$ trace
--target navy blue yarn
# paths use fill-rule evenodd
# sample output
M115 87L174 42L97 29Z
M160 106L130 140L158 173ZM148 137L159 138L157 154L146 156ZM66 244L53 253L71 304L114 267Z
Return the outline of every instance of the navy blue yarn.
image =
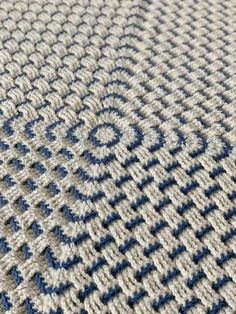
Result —
M97 271L102 267L105 265L107 265L107 262L105 258L103 258L99 257L91 266L87 268L86 272L87 272L91 277L93 273Z
M66 158L66 159L71 160L75 157L74 156L72 152L68 149L64 147L65 148L63 148L58 152Z
M159 299L154 301L152 306L154 310L158 312L162 306L163 306L167 303L173 300L175 300L175 298L173 294L169 293L166 294L162 296L161 295Z
M31 193L32 192L36 190L37 189L37 185L35 181L29 178L30 179L27 179L24 183L24 184L28 189Z
M181 275L181 273L179 269L175 268L172 270L168 271L166 275L163 276L161 280L162 284L166 285L167 284L171 281L176 277L179 275Z
M55 257L54 253L50 247L46 247L44 251L44 255L46 258L50 267L51 267L54 269L69 269L78 264L82 262L82 258L79 256L70 257L65 261L61 262Z
M215 229L210 225L206 225L206 226L201 228L201 230L196 231L196 236L198 239L202 239L203 237L211 231Z
M16 202L19 206L19 207L23 212L29 209L29 205L25 199L21 196L16 200Z
M126 194L122 193L120 193L116 195L109 201L109 204L113 207L114 207L120 203L122 201L126 199L127 199L127 198Z
M13 266L11 270L11 274L16 285L16 286L20 285L23 281L23 279L21 275L19 270L18 270L17 266Z
M24 155L25 155L30 152L30 150L27 146L27 145L21 142L20 142L15 145L16 149Z
M4 196L0 195L0 208L1 208L8 204L8 202L5 198Z
M176 227L172 232L173 236L177 238L184 232L184 230L190 226L189 222L187 220L183 220L180 224L177 225L177 229Z
M25 302L24 300L24 306L27 314L45 314L34 309L33 303L29 298L26 298ZM56 311L50 310L48 314L62 314L64 313L62 309L59 306Z
M200 299L195 297L191 297L193 298L191 300L187 300L185 304L186 305L182 305L179 310L179 313L182 314L186 314L187 312L198 304L201 303Z
M148 171L149 169L159 164L159 162L156 158L152 158L154 159L151 159L145 164L143 168L144 168L144 170Z
M224 217L226 220L230 220L232 218L236 215L236 207L232 207L234 208L228 210L228 211L224 213Z
M186 195L193 190L199 186L198 182L194 180L190 182L185 186L180 188L180 191L185 195Z
M31 253L29 245L26 243L24 243L21 248L23 254L25 259L27 260L28 259L32 256L32 253Z
M124 175L122 176L118 179L117 179L115 183L118 188L119 188L124 184L129 181L132 180L132 176L130 175Z
M201 248L203 249L197 251L193 256L192 258L194 262L194 263L198 264L201 260L209 254L210 254L210 250L206 247Z
M32 168L34 168L39 174L43 174L47 171L43 164L39 162L35 162L32 166Z
M101 299L101 302L106 305L111 300L118 294L122 292L121 288L119 286L115 286L115 287L110 288L108 292L103 294L100 299Z
M5 151L9 149L10 147L9 146L5 141L1 140L0 141L0 149L3 151Z
M185 246L183 245L179 245L179 246L175 248L168 254L171 259L173 260L178 256L184 252L188 251L187 250Z
M199 271L195 273L192 277L188 279L186 283L189 288L191 289L201 280L207 277L206 276L206 275L204 271L203 270L199 270Z
M66 138L73 144L75 144L79 142L79 138L75 135L75 131L79 129L83 124L84 126L84 121L81 121L77 123L71 127L70 127L66 133Z
M43 232L39 224L35 221L31 224L31 226L32 230L35 236L36 237L40 236Z
M145 289L139 289L141 290L137 291L132 295L134 296L129 297L128 300L128 305L132 308L134 307L136 303L137 303L146 296L148 295L147 291L143 290Z
M20 230L21 228L19 224L19 223L15 217L11 217L8 222L9 222L10 225L13 231L16 232Z
M161 192L163 192L171 186L177 183L175 179L170 177L164 180L159 184L159 188Z
M62 294L67 290L68 290L73 287L73 284L69 282L59 284L58 286L50 286L47 284L46 283L41 273L37 272L36 272L34 277L35 281L36 284L41 293L50 295L54 293L58 295Z
M155 236L158 232L159 232L164 228L168 226L168 223L164 220L162 219L156 223L150 230L150 233Z
M79 292L78 297L80 301L80 302L84 302L85 299L91 294L95 291L97 290L97 285L93 282L91 282L91 283L85 286L83 290Z
M167 196L160 200L160 202L156 205L154 207L157 212L159 212L167 206L172 203L169 197Z
M169 150L170 154L174 156L175 155L181 151L183 150L183 146L186 144L186 140L184 134L180 131L175 129L174 132L176 135L178 139L176 147L173 148Z
M110 153L104 157L98 158L91 152L89 151L85 151L84 154L85 159L92 163L93 164L103 165L107 165L115 159L115 154L111 153Z
M45 146L43 146L38 149L38 150L41 155L47 159L51 158L52 156L52 152Z
M14 180L10 175L6 175L3 179L3 180L8 188L10 188L14 186L16 184Z
M201 214L204 218L205 217L209 214L215 210L219 209L217 208L219 207L215 204L217 203L211 203L205 207L201 212Z
M57 171L61 178L65 178L68 174L68 172L66 168L62 166L57 166L55 169L55 171Z
M213 304L213 306L207 310L207 314L216 314L220 313L222 309L228 306L227 301L226 303L225 299L222 299L218 301L218 303Z
M212 283L212 288L217 291L228 283L231 282L232 282L232 278L229 276L224 275L222 278L218 278L215 282Z
M154 181L154 177L150 176L146 176L148 177L142 179L140 183L137 184L137 186L141 191L145 190L143 189L152 182Z
M236 199L236 190L231 191L233 192L227 194L228 198L232 201Z
M137 156L133 156L129 158L125 160L126 161L121 164L125 169L126 169L132 165L136 162L140 161L139 160Z
M60 190L56 184L57 183L51 182L50 182L47 187L49 190L54 196L59 194L60 192Z
M118 248L121 253L124 254L128 251L135 245L138 243L136 239L132 238L129 239L124 242L124 244L120 245Z
M52 212L53 211L46 202L42 201L38 204L38 206L43 212L46 216L49 216Z
M223 254L216 260L218 265L221 267L231 259L236 259L236 252L235 252L231 250L232 251L228 251L224 254Z
M221 236L221 241L224 243L228 242L230 239L236 236L236 228L231 228L230 230L225 233L225 234Z
M102 226L105 228L107 228L114 222L121 219L120 215L116 212L114 212L112 213L105 218L102 222Z
M135 228L146 221L144 219L142 216L136 216L136 217L125 223L125 227L130 231L131 231Z
M89 201L94 202L95 202L100 199L104 197L105 195L105 193L101 191L95 192L94 194L90 195L86 195L78 190L75 186L71 186L68 191L76 200L85 201L91 200Z
M229 142L229 141L222 137L221 138L221 142L223 143L223 147L221 152L213 156L213 159L218 162L223 159L229 156L233 148L233 147Z
M177 207L177 212L181 215L182 215L188 210L194 206L194 202L191 200L189 200L185 203L184 203Z
M195 158L201 155L206 152L206 150L208 146L208 144L206 138L199 132L194 132L194 133L196 136L198 140L198 143L200 143L200 147L194 150L190 153L190 156L193 158Z
M164 146L165 142L165 138L164 134L160 129L154 128L154 130L157 135L157 139L156 143L155 143L151 146L148 148L149 152L153 153L160 149L160 148Z
M95 249L99 252L105 247L111 243L114 242L114 238L109 234L108 234L104 236L95 244Z
M2 291L4 292L0 292L0 304L4 312L6 312L10 310L12 306L12 304L11 304L9 296L5 293L7 292Z
M111 274L115 277L128 267L130 267L131 266L129 262L128 261L124 259L125 260L123 260L115 265L116 266L112 267L111 272Z
M141 281L142 281L144 277L153 271L157 269L155 265L153 263L149 263L147 264L143 266L142 266L140 270L136 272L135 276L136 280L140 282Z
M209 188L205 190L204 193L207 197L209 197L220 190L221 190L221 186L220 188L219 184L212 184L214 185L207 187Z
M148 196L144 195L142 195L142 196L138 198L131 204L131 208L135 211L140 207L149 201L149 200Z
M109 172L105 172L95 177L96 176L90 176L83 168L79 167L76 172L83 181L93 182L97 182L100 183L104 181L109 178L111 178L111 174Z
M222 166L219 166L215 168L210 172L210 176L213 180L214 179L221 174L226 172Z
M61 242L66 243L64 244L69 244L74 243L76 245L80 244L81 242L85 241L90 238L90 237L89 233L84 231L85 232L80 233L76 236L75 237L71 237L66 235L63 230L60 226L56 226L54 229L54 232L55 234Z
M141 145L143 140L144 136L141 130L138 126L134 125L129 126L132 128L135 133L135 140L127 146L127 149L130 151L132 151Z
M46 128L45 132L46 138L50 141L54 141L56 140L56 136L53 132L54 129L61 124L62 124L62 120L60 120L55 122L51 124L49 124Z
M161 243L157 242L154 243L149 245L148 247L144 248L143 253L146 257L148 257L153 253L159 249L163 247L162 246Z
M69 206L65 205L60 209L60 210L68 220L69 221L73 222L77 222L81 221L86 223L88 221L97 217L97 211L93 210L89 212L85 212L84 215L79 216L73 212L71 208ZM49 215L51 212L50 210ZM48 208L48 207L49 206L45 207Z
M168 164L165 168L165 169L167 172L171 172L171 171L176 169L182 166L180 164L178 161L173 161L173 162Z
M190 177L192 176L199 171L203 169L203 166L202 165L197 163L198 164L191 165L191 166L190 168L186 170L186 172Z

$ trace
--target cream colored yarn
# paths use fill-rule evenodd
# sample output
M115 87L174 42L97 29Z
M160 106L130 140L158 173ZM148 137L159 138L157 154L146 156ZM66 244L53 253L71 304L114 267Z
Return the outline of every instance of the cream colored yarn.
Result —
M0 314L122 314L129 313L200 314L236 313L236 65L236 0L0 0Z

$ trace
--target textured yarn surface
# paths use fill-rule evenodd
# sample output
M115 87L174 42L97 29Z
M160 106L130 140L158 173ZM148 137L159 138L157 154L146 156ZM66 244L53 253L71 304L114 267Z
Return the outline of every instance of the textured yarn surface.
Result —
M15 314L111 314L153 313L208 314L236 313L236 54L236 0L5 0L0 0L0 313Z

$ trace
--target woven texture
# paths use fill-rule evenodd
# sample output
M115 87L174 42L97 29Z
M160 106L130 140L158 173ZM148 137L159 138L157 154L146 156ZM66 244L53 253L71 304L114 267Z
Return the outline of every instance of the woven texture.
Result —
M176 313L209 314L236 313L236 67L236 0L230 0L45 0L0 0L0 313L15 314L75 314Z

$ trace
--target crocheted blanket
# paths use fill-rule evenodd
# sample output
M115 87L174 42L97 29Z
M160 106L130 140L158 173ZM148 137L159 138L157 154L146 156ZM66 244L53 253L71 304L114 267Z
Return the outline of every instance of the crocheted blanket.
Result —
M236 313L236 69L236 0L0 0L0 313L15 314L143 314L153 313L174 314L232 314Z

